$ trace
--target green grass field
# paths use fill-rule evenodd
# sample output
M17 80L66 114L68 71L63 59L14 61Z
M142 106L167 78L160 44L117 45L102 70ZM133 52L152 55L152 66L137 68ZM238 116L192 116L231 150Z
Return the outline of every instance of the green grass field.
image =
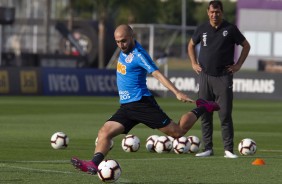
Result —
M75 170L70 163L70 159L73 155L83 159L91 159L95 141L99 127L108 119L118 107L118 99L109 97L0 97L0 183L7 184L13 183L26 184L64 183L69 184L101 183L97 176L92 176ZM190 154L183 154L179 155L172 153L164 154L150 153L145 150L145 139L152 134L162 135L159 131L150 129L142 125L138 126L129 133L139 136L142 145L137 153L127 153L122 150L121 145L122 134L114 139L114 147L107 157L118 161L122 168L122 174L117 183L140 184L210 184L214 183L221 184L234 183L259 184L282 183L282 141L281 101L241 100L235 100L233 113L235 130L235 151L238 155L237 146L240 140L247 137L255 140L258 148L257 153L253 156L241 156L237 159L227 159L223 157L223 149L220 128L217 114L215 114L214 137L214 147L215 155L208 158L197 158ZM193 104L184 104L172 98L165 99L157 98L158 102L171 118L177 121L181 114L193 108ZM50 145L50 138L53 133L59 131L64 131L70 138L69 148L63 150L54 150ZM199 122L186 134L201 137L200 126ZM257 158L265 159L266 165L254 167L251 163Z

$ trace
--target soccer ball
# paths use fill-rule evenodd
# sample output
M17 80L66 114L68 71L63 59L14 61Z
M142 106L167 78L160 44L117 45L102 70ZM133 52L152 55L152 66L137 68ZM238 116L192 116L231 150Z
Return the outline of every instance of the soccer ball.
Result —
M112 149L114 144L113 140L111 140L110 150L111 149ZM95 146L97 146L98 140L98 136L95 141Z
M119 179L120 176L122 172L121 168L118 162L114 160L108 159L110 160L105 160L100 163L98 167L98 176L103 182L110 183L114 182Z
M148 137L146 141L146 148L148 152L155 152L154 148L154 144L156 140L157 140L159 136L157 135L152 135Z
M190 148L188 152L193 153L197 153L199 151L201 142L200 143L200 139L196 136L188 136L187 138L190 143Z
M241 155L254 155L256 152L257 147L256 146L256 142L253 140L249 138L246 138L244 139L240 142L238 146L238 150Z
M170 140L173 144L174 138L171 136L167 136ZM173 151L173 147L172 145L171 151Z
M188 137L182 137L174 139L173 144L173 149L175 153L180 154L187 153L190 147L190 143L187 138Z
M126 152L134 152L138 151L138 150L140 147L140 139L135 135L127 135L123 138L122 143L122 149Z
M174 140L174 138L170 136L167 136L170 140L171 141L173 142Z
M157 140L155 142L154 147L156 152L159 153L167 153L171 151L173 147L172 142L168 137L169 136L159 136Z
M58 132L54 133L51 137L51 146L55 149L62 149L67 147L69 143L69 139L67 135L65 133L61 132Z

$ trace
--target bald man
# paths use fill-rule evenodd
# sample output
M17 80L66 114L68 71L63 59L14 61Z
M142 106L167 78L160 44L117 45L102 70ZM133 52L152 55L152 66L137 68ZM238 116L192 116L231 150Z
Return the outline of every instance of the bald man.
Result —
M157 129L167 135L177 138L184 136L195 123L200 116L206 112L211 112L219 110L219 106L214 102L210 102L200 99L199 98L196 102L197 107L191 111L184 114L176 124L160 107L147 87L146 82L147 73L149 73L167 88L174 93L177 99L183 102L189 102L194 103L194 101L185 94L179 91L159 70L151 58L142 46L135 40L133 31L129 25L119 25L114 32L114 37L117 45L121 51L119 56L116 70L118 91L120 99L120 107L112 116L101 128L98 133L98 141L94 153L93 159L87 161L78 159L77 157L72 157L71 162L75 168L93 175L97 173L98 166L103 160L109 151L111 144L111 140L115 137L121 134L127 134L135 126L140 123L142 123L152 129Z

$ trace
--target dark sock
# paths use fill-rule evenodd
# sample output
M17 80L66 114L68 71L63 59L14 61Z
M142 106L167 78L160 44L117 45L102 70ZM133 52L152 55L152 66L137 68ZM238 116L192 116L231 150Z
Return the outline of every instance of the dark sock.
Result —
M192 110L191 112L195 114L197 118L198 119L201 115L205 113L206 111L205 107L201 106L202 107L198 107Z
M93 157L92 162L97 166L103 161L104 157L104 155L100 152L96 152L98 153L95 153Z

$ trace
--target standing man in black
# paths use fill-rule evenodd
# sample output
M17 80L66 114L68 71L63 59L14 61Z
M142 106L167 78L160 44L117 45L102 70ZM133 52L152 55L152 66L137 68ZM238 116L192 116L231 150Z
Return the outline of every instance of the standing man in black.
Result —
M209 21L199 26L195 31L188 45L188 51L193 70L199 75L199 98L203 98L207 100L215 101L220 105L221 109L219 112L219 117L221 122L222 136L224 147L224 157L229 158L237 158L238 156L233 152L234 142L233 143L234 133L232 116L233 98L233 74L238 71L239 71L249 53L250 47L249 43L236 26L223 19L223 6L221 1L210 1L207 11ZM213 144L212 140L213 132L213 113L205 113L202 117L202 132L204 147L204 151L195 155L198 157L204 157L213 155ZM242 47L238 60L234 61L234 51L235 45L241 45ZM197 44L200 44L200 49L199 56L197 59L196 51L195 49Z

